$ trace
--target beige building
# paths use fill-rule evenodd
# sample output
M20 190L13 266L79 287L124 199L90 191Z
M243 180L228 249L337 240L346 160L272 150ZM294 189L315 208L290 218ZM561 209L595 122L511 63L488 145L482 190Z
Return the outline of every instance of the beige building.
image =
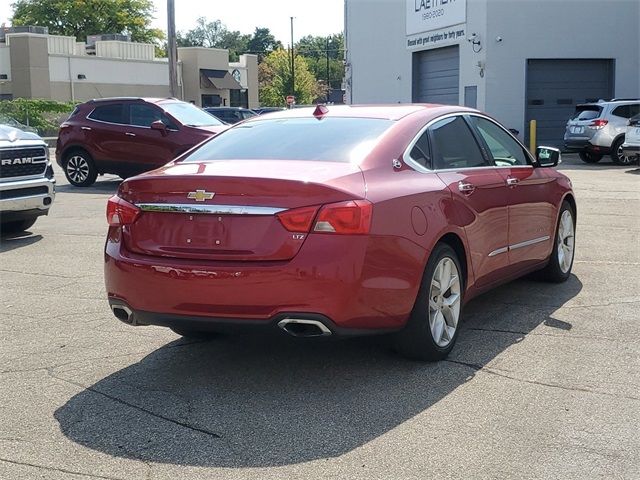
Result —
M124 96L169 97L169 80L167 59L154 57L154 45L112 40L98 40L88 48L86 44L71 37L29 33L13 33L6 35L4 42L0 42L0 99L8 99L20 97L82 102L94 98ZM238 63L230 63L227 50L196 47L178 48L178 74L179 98L194 103L199 106L241 106L251 108L258 108L258 67L256 55L242 55Z

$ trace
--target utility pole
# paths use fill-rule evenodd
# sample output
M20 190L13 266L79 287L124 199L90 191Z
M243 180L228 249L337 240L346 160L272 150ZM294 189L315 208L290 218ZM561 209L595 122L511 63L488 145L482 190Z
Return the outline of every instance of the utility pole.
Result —
M330 97L331 87L330 80L330 76L329 55L329 37L327 37L326 40L326 72L327 92L326 101L328 104Z
M167 0L167 14L168 24L167 35L168 37L167 42L169 73L170 93L171 97L178 97L177 66L177 50L176 41L175 18L175 5L174 0Z
M293 23L294 17L292 16L290 17L291 27L291 95L295 96L295 49L294 44Z

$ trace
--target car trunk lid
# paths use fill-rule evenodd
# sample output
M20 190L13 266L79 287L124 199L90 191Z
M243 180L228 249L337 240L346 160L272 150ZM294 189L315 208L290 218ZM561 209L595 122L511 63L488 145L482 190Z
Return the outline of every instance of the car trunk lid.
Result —
M293 258L304 242L306 234L289 232L276 217L278 213L295 208L365 198L363 175L357 165L336 162L253 160L234 160L196 163L174 163L143 176L134 178L122 184L119 196L141 208L143 212L135 223L123 228L124 242L132 252L148 255L188 259L242 261L281 261Z

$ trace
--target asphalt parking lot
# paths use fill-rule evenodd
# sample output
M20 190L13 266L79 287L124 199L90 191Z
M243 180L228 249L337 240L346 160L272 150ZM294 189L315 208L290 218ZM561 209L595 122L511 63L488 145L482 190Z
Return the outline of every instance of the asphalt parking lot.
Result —
M116 321L108 307L103 288L102 255L106 225L104 211L106 199L120 184L116 177L103 177L89 189L71 188L57 168L58 193L50 216L39 219L29 234L3 238L0 250L0 479L170 479L213 478L236 479L298 479L338 478L359 479L489 478L640 479L640 167L618 167L609 162L589 166L567 155L561 169L572 178L578 201L577 253L572 278L562 285L551 285L524 278L470 302L457 346L448 360L431 365L407 361L390 352L382 340L373 338L334 342L295 341L284 337L227 337L208 342L186 342L169 330L153 327L133 328Z

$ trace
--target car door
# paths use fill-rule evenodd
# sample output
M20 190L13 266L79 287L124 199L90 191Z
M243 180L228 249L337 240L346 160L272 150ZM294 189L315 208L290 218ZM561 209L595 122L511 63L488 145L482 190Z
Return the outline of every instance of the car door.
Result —
M89 122L81 127L86 137L86 142L95 160L103 166L105 171L111 171L113 166L127 161L129 157L129 146L125 135L126 121L126 109L125 104L120 102L96 106L87 116Z
M508 258L507 254L508 235L507 188L503 178L497 170L488 164L488 160L482 151L476 137L462 114L446 117L433 123L428 130L432 150L433 160L432 167L451 191L459 220L465 231L475 280L477 286L487 285L502 279L508 266Z
M129 123L125 134L129 140L130 155L132 171L146 171L164 165L173 159L180 145L178 128L164 113L159 107L145 103L130 103L129 108ZM166 131L152 129L151 124L160 119L166 126Z
M508 256L511 270L515 272L545 260L549 255L553 242L556 219L556 206L553 202L555 186L555 177L547 174L544 169L534 168L530 157L523 146L517 141L501 126L488 118L470 114L469 119L481 138L492 162L500 173L507 187L509 223L508 243L509 247Z

